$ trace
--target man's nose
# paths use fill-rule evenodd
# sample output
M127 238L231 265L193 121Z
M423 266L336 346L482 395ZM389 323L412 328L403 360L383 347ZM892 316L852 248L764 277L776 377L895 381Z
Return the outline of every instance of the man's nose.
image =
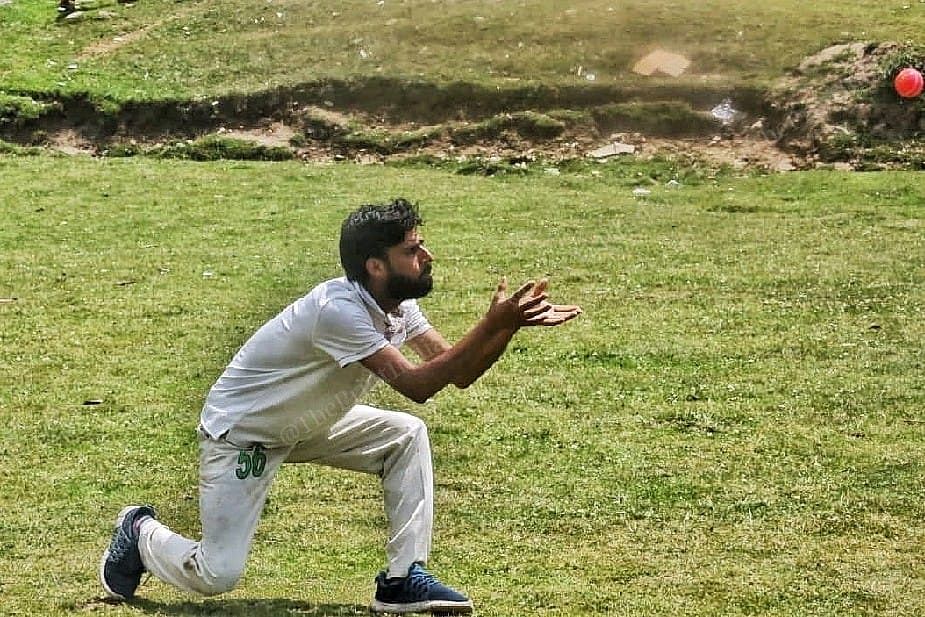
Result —
M433 254L425 247L421 246L420 248L422 252L423 262L432 262L434 259Z

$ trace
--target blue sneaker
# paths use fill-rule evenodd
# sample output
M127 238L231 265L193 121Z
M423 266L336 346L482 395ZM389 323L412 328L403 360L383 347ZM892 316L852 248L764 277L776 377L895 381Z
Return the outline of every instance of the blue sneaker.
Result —
M109 546L102 556L99 572L100 581L107 595L115 600L127 600L134 595L145 569L141 559L138 547L138 535L134 528L135 522L142 517L156 518L154 507L146 506L127 506L119 514L115 523L115 529Z
M371 608L373 612L398 614L420 612L427 612L443 614L470 614L473 609L472 602L462 594L443 584L433 575L429 573L418 562L409 567L408 576L400 578L387 578L387 572L381 572L376 578L376 592Z

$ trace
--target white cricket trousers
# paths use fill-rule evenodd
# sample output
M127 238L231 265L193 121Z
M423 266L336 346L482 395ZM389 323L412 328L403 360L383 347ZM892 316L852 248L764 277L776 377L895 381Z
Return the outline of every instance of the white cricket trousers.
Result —
M200 431L200 512L202 536L198 543L175 533L158 521L149 518L140 527L139 549L144 566L156 577L186 591L211 595L230 591L241 577L259 519L275 474L282 463L313 463L379 475L382 480L385 508L390 534L386 547L389 576L405 576L411 564L417 561L426 563L431 544L433 517L433 485L431 452L426 428L422 420L412 415L356 405L332 425L319 429L318 434L292 446L263 449L259 446L244 446L213 438Z

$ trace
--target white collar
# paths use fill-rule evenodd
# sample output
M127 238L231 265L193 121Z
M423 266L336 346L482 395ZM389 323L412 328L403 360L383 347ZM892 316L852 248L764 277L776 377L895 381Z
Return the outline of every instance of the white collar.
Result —
M373 312L373 313L381 318L388 324L390 321L390 317L396 317L400 318L403 314L401 304L389 315L386 314L378 303L364 286L358 281L348 280L363 301Z

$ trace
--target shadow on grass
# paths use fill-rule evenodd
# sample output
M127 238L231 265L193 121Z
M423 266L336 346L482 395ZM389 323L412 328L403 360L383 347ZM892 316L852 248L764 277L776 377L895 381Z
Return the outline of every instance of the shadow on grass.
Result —
M307 615L321 617L338 617L362 615L369 615L369 607L355 604L314 604L310 602L280 598L262 599L247 599L208 600L203 602L185 602L171 603L157 602L144 599L133 599L130 605L152 615L189 616L213 615L251 617L278 617L282 615Z

